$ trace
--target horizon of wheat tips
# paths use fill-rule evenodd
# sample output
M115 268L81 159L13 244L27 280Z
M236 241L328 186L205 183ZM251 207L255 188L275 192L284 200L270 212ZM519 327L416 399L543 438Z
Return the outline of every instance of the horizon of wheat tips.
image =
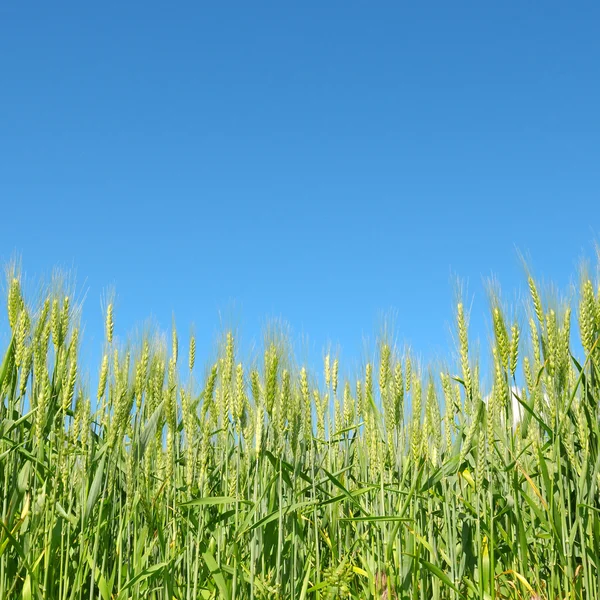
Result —
M597 569L600 562L600 289L597 282L585 277L573 302L550 302L532 277L526 279L530 297L508 313L499 295L494 296L488 320L493 335L489 347L477 353L463 299L456 304L457 343L441 364L428 365L384 335L356 373L336 355L326 352L321 367L299 363L290 340L271 331L257 355L246 356L233 330L224 332L211 365L198 365L203 336L190 333L187 360L178 360L183 341L174 323L169 333L145 332L141 339L122 337L113 300L106 305L103 341L98 365L81 362L84 325L76 296L53 286L29 299L17 272L9 271L6 303L8 334L0 361L0 598L79 600L155 600L303 598L328 599L489 599L520 598L600 600ZM491 365L490 373L482 373L481 363ZM98 378L89 383L88 369Z

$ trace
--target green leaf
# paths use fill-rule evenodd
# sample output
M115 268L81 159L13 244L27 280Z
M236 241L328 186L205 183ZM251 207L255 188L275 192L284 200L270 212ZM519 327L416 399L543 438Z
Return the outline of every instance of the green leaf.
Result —
M443 572L440 568L419 556L418 559L422 566L446 585L456 592L461 598L465 598L464 594L461 592L451 580L447 574ZM417 558L413 555L408 555L413 558Z
M222 505L239 503L252 504L250 501L226 496L221 496L217 497L207 497L199 498L182 503L178 506L182 507L187 508L195 506L201 506Z
M8 540L17 553L23 564L26 570L29 581L30 598L32 597L32 593L35 589L35 598L39 598L39 591L35 582L35 578L24 551L22 545L17 541L1 519L0 520L0 525L3 529Z
M97 467L93 481L88 494L83 517L83 523L85 524L100 494L102 488L104 469L106 458L106 454L104 454Z
M226 600L230 600L231 594L224 577L222 571L219 567L212 553L207 549L202 556L222 597Z
M334 475L330 473L324 468L321 468L325 473L330 481L337 487L341 490L345 497L348 499L360 509L363 510L362 506L358 501L346 488Z
M22 599L25 600L32 600L31 582L31 578L29 574L27 574L23 585L22 594Z
M412 521L412 519L407 517L403 517L396 515L384 515L380 516L374 515L368 515L370 516L352 517L348 517L340 518L339 521L346 522L397 522Z
M138 583L147 579L153 575L160 573L170 564L166 561L151 566L147 568L128 581L119 591L118 600L124 600L127 598L126 591Z

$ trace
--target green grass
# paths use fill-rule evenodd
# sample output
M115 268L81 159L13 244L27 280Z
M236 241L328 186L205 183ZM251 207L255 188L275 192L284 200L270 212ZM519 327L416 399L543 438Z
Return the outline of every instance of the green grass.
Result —
M80 307L52 290L34 304L23 301L19 278L10 274L7 315L11 330L0 369L0 598L112 599L281 598L493 599L498 598L600 598L598 574L600 555L600 470L598 404L600 396L600 297L592 282L583 281L573 317L568 303L545 307L533 280L529 281L531 298L508 319L498 298L491 299L493 391L484 403L477 357L470 355L467 316L461 303L456 307L457 349L448 353L448 368L436 373L383 340L378 344L376 360L350 381L340 381L336 357L326 356L324 376L297 365L284 341L266 342L260 362L240 363L232 333L226 336L217 361L202 375L195 364L195 340L182 358L175 330L168 345L155 335L138 344L120 345L113 336L112 304L107 309L106 336L97 392L88 387L78 360ZM510 394L517 388L524 418L514 426ZM571 340L571 321L578 322L582 353L574 352Z

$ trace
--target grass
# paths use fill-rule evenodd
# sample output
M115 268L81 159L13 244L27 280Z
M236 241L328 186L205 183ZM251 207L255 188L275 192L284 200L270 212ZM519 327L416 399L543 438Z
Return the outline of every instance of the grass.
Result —
M456 308L457 354L439 374L381 340L376 359L351 381L339 381L339 360L326 355L323 375L297 365L283 342L267 342L260 362L240 363L232 333L227 334L217 361L202 375L195 364L196 340L182 358L175 330L168 345L158 337L146 337L140 344L119 345L113 334L113 308L108 305L103 359L98 368L98 390L88 389L78 360L80 311L69 298L50 290L34 303L24 301L18 276L10 274L7 307L11 331L0 369L0 598L94 600L232 598L379 598L396 599L600 598L598 574L600 555L600 470L598 404L600 396L600 295L590 280L583 280L573 319L569 303L545 307L533 279L529 279L530 297L509 322L498 298L491 299L493 391L484 401L478 362L469 349L468 318L461 302ZM570 322L577 321L583 352L574 354ZM514 423L513 403L518 402L524 418Z

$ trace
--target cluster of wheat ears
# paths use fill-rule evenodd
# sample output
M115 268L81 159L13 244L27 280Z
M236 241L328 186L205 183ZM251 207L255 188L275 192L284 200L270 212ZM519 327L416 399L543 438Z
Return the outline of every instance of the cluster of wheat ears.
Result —
M600 598L600 470L598 401L600 397L600 290L585 276L572 302L546 299L529 277L529 297L509 312L496 295L491 300L491 394L484 394L478 359L469 348L468 315L462 301L456 305L456 355L441 372L421 365L409 351L399 352L389 340L380 340L373 358L355 378L342 380L337 357L325 355L324 376L297 365L288 345L279 337L268 338L258 360L240 363L234 334L226 332L216 362L201 374L195 365L196 341L192 335L183 361L175 327L168 337L144 335L138 343L120 343L113 335L113 303L107 304L103 353L96 386L87 384L78 357L80 308L55 285L34 302L24 300L20 277L12 271L7 285L9 334L0 369L0 599L94 600L232 598L395 598L399 599ZM580 336L571 333L571 321L578 323ZM514 403L520 407L521 418L514 422Z

